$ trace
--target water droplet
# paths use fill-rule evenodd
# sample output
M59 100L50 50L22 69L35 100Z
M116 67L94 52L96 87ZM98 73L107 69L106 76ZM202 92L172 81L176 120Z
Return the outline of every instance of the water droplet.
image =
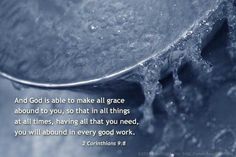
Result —
M229 96L232 100L236 100L236 86L231 87L228 91L227 94L228 98Z
M172 153L171 152L170 157L174 157L176 156Z
M92 33L96 31L97 30L97 26L93 24L90 24L89 27L90 32L92 32Z
M172 101L170 102L169 102L165 105L165 109L167 113L170 117L173 117L175 114L176 116L177 110L176 104Z
M212 149L214 150L229 151L234 152L236 149L236 137L234 131L230 129L223 129L219 131L213 139L212 142Z

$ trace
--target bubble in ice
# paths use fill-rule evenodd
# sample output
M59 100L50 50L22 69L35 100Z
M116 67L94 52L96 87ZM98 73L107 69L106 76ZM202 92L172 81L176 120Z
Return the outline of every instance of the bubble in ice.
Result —
M166 112L167 112L168 116L171 117L175 116L176 115L178 111L176 105L173 101L168 102L167 105L166 103L164 107Z
M227 95L228 96L233 100L236 100L236 86L233 86L228 90Z
M175 154L172 153L171 152L170 157L175 157Z
M218 150L224 151L235 152L236 150L236 141L235 137L236 138L234 130L230 129L226 129L228 128L224 129L223 129L218 132L213 139L212 144L212 148L213 150L217 150L220 151Z
M89 25L89 29L91 32L95 32L97 30L97 26L92 24Z

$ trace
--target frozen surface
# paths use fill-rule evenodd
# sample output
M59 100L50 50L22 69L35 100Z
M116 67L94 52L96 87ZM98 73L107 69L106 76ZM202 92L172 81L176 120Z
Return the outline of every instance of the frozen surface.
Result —
M90 80L114 73L136 64L141 61L165 48L171 43L181 36L192 25L202 17L207 16L208 12L215 9L222 0L213 0L128 0L91 0L87 1L83 0L70 0L66 1L60 0L0 0L0 71L21 79L43 83L65 83Z

